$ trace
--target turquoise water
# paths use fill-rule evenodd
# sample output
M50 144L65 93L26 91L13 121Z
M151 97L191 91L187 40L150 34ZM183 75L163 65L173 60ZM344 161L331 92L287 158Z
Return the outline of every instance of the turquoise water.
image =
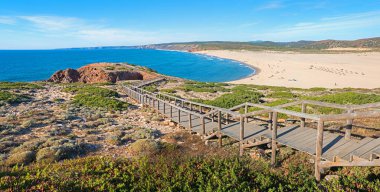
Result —
M236 80L249 76L255 72L253 69L236 61L201 55L184 52L155 50L147 49L99 49L95 50L79 49L71 50L50 50L16 51L0 51L0 81L31 81L46 80L56 71L61 69L72 68L76 69L87 64L99 62L125 62L151 68L162 74L200 81L211 82L220 82Z

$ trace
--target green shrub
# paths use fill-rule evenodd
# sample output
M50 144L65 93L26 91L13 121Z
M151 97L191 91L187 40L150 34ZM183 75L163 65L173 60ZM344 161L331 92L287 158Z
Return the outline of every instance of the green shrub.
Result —
M154 140L148 139L140 139L131 144L128 148L129 153L133 154L134 155L150 155L158 153L161 149L162 147L161 143L158 142Z
M143 89L150 92L155 93L153 92L157 92L160 90L158 90L156 85L150 85L148 86L144 86Z
M160 92L168 93L171 94L176 93L176 90L174 89L161 89Z
M297 95L292 93L288 91L277 91L273 92L267 95L267 97L276 98L296 98L297 96Z
M314 88L306 89L306 91L319 92L325 91L328 89L321 87L312 87Z
M145 139L154 139L158 137L160 133L159 131L147 128L134 128L134 132L127 134L123 137L124 140L128 140L130 139L134 140Z
M91 95L95 95L105 97L117 97L119 96L117 92L105 88L97 87L96 87L92 85L91 86L77 87L68 87L63 89L64 92L69 92L79 94Z
M249 90L244 89L235 87L232 93L228 93L221 96L213 100L195 100L195 101L204 103L210 105L225 108L230 108L235 106L246 102L257 103L259 102L261 97L263 97L263 95L262 94L255 91Z
M15 148L10 152L13 154L14 154L27 151L34 151L38 149L40 145L45 141L41 139L35 139L33 140L27 141L25 142L21 145Z
M179 88L187 92L191 91L196 92L207 92L214 93L219 91L220 92L225 92L229 90L223 87L228 85L229 84L221 83L211 83L201 82L187 81L189 82L185 82L185 84L181 87Z
M31 100L30 99L30 97L23 95L16 94L6 91L0 91L0 106L1 104L1 103L5 103L14 104L23 102Z
M331 103L344 104L365 104L369 103L380 102L380 95L374 94L367 94L352 92L345 92L341 93L329 94L325 95L316 97L303 97L303 99L313 100Z
M57 150L57 148L55 147L47 147L39 150L36 155L36 161L38 162L42 162L51 163L59 160L57 154L56 156Z
M112 98L96 95L89 95L83 94L79 94L75 96L74 97L73 103L78 105L80 106L84 106L92 108L104 108L110 110L123 110L128 108L128 103Z
M21 165L23 164L25 165L31 163L35 158L35 152L33 151L25 151L23 152L15 153L10 155L7 159L6 162L7 165L12 166L17 164Z
M16 82L0 82L0 90L15 89L42 89L43 87L39 85L32 83Z
M64 161L59 163L45 164L37 164L24 167L15 167L11 169L0 171L0 189L4 191L32 191L36 189L47 191L318 191L379 191L380 181L379 173L369 172L364 173L356 172L349 174L341 174L337 180L330 181L322 180L319 184L315 181L311 173L302 165L296 166L291 164L286 170L271 169L268 163L258 160L253 160L246 158L240 158L232 156L224 157L219 156L211 157L185 157L180 153L178 156L163 155L147 158L118 159L99 157L90 157Z
M346 105L359 104L357 105L364 104L378 102L380 102L380 95L374 94L367 94L352 92L342 92L344 93L339 93L323 95L322 96L310 97L303 97L303 99L320 101L329 103L346 104ZM314 110L312 111L316 113L327 114L336 114L344 112L342 109L338 109L334 108L317 106L311 105L307 105Z
M84 106L92 108L104 108L110 110L122 110L127 108L128 107L128 103L118 100L114 98L119 96L117 92L105 88L97 87L96 87L92 85L89 85L85 86L73 86L64 88L63 91L78 94L74 96L73 103L76 104L80 106Z

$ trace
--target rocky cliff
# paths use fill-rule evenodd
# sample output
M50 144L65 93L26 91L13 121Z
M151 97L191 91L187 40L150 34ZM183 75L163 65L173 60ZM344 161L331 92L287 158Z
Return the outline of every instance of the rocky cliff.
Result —
M77 70L73 69L60 70L55 73L47 80L48 82L65 83L72 83L76 82L89 83L112 82L113 83L124 80L147 80L155 78L158 76L156 73L150 72L144 68L121 64L101 63L95 63L97 64L92 64L82 67Z

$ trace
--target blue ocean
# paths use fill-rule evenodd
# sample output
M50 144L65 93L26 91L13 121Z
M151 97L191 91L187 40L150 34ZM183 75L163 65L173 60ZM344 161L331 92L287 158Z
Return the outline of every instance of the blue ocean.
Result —
M144 49L63 49L61 50L29 50L25 51L17 50L5 51L0 51L0 81L9 81L13 82L20 81L33 81L46 80L56 71L61 69L72 68L76 69L91 63L102 62L124 62L137 65L149 67L163 74L192 80L208 82L222 82L236 80L252 75L255 71L251 68L243 64L236 61L185 52Z

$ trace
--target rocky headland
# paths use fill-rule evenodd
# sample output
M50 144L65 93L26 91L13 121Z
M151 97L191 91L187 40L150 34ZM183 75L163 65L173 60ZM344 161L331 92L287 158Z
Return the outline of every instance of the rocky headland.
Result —
M103 63L97 63L93 64L90 64L82 67L77 70L71 68L64 70L60 70L55 73L47 80L48 82L63 83L72 83L76 82L87 83L105 83L103 82L116 83L117 81L132 80L147 80L156 78L159 75L154 73L150 70L146 68L139 67L135 67L130 65L121 64Z

